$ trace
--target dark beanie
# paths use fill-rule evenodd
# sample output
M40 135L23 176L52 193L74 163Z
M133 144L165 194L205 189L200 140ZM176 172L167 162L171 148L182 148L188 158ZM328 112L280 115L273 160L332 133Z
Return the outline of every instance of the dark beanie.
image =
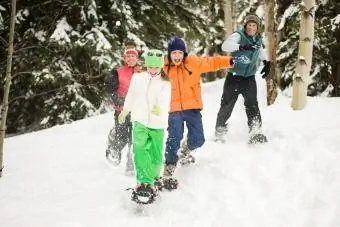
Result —
M186 48L186 44L185 44L184 40L176 36L172 36L168 42L168 50L169 56L172 51L179 50L185 53L187 52Z

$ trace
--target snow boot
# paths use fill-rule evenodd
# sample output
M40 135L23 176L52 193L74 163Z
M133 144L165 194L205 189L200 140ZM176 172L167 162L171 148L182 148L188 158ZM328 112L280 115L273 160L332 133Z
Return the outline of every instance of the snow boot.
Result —
M162 184L163 184L162 188L164 188L170 191L177 189L178 185L178 180L174 178L173 177L174 172L176 168L176 164L166 164L164 168Z
M131 200L139 204L149 204L153 202L154 202L155 198L157 195L156 190L149 184L142 184L138 186L133 190Z
M190 150L189 149L186 142L184 143L183 144L181 152L179 156L179 162L181 166L186 166L192 163L195 163L195 157L190 153L194 152Z
M256 133L252 135L251 135L248 141L248 144L252 145L253 144L264 143L268 142L268 140L266 136L264 134L260 133Z
M225 143L226 141L226 135L228 131L228 129L227 125L225 126L220 126L216 127L215 134L215 139L214 137L215 142L220 142Z

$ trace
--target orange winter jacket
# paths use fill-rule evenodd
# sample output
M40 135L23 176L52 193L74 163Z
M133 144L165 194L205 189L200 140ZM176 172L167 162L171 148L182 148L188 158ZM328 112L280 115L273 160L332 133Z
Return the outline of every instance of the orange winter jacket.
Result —
M177 66L171 63L166 62L166 63L163 69L168 75L170 79L171 83L171 97L170 112L173 112L191 109L203 109L203 106L201 94L201 90L200 77L202 73L210 72L232 67L231 62L232 57L230 56L199 57L195 55L191 55L186 57L185 61L181 65Z

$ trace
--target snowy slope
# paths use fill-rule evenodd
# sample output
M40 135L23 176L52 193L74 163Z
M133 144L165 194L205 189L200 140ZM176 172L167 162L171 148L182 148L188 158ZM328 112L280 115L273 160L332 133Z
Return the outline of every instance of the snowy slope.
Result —
M260 107L263 119L264 129L270 140L268 144L251 147L246 144L247 138L246 116L243 107L243 101L240 97L231 118L232 123L226 144L215 144L209 140L213 134L213 129L223 85L223 80L204 85L204 106L203 117L207 143L196 153L198 163L192 167L178 169L177 173L180 183L180 189L174 192L163 192L156 203L146 209L144 214L136 214L134 206L129 200L129 193L123 189L134 186L134 177L124 176L124 164L115 169L109 168L104 159L107 134L113 123L113 112L75 122L71 124L6 139L5 144L5 175L0 180L0 227L46 227L129 226L218 226L245 227L340 227L340 98L310 98L306 110L295 112L290 109L290 99L280 96L274 106L265 107L265 90L264 81L260 78L258 82L259 87Z

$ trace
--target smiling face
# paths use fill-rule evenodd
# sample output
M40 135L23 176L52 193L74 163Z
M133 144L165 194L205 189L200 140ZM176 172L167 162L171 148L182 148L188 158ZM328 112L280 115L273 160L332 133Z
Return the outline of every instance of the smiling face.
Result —
M137 55L133 54L127 54L124 56L124 60L127 65L131 67L135 66L137 62L138 59Z
M256 23L254 22L248 22L245 27L246 32L249 36L253 36L256 35L257 31L258 31L258 27Z
M175 50L171 52L170 55L171 61L177 66L181 64L183 60L184 56L184 52L179 50Z
M147 70L149 74L153 77L159 75L161 72L161 68L157 67L147 67Z

